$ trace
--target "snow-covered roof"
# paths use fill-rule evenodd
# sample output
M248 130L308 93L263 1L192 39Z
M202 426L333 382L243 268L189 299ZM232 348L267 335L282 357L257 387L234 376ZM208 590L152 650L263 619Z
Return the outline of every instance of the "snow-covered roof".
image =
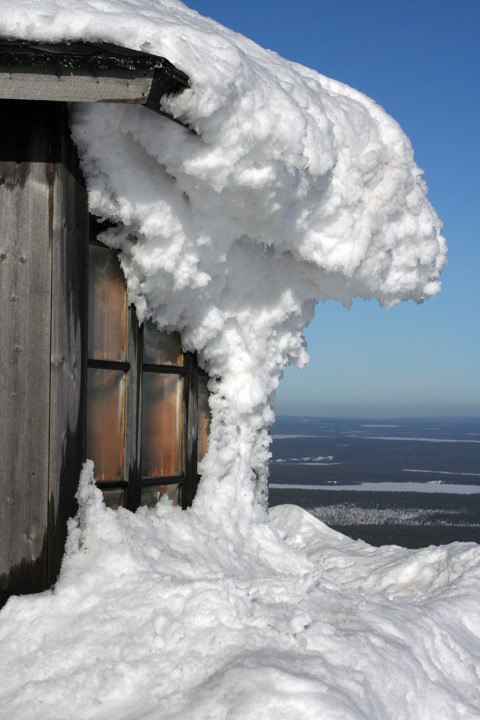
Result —
M133 105L77 104L72 109L72 133L79 149L92 213L117 223L103 238L119 250L131 301L135 303L139 320L152 317L161 328L180 331L185 349L197 351L201 363L212 377L212 417L210 449L203 464L204 488L221 480L224 511L229 513L242 486L247 507L252 507L252 477L265 478L274 391L288 362L302 365L307 360L302 331L313 315L316 301L334 298L349 306L354 297L376 298L387 307L406 299L421 301L439 290L438 277L446 263L446 247L437 215L426 198L426 186L415 163L410 142L396 122L368 97L342 84L282 58L172 0L5 0L0 21L0 35L35 42L107 42L166 58L190 78L190 87L163 100L164 109L196 132Z

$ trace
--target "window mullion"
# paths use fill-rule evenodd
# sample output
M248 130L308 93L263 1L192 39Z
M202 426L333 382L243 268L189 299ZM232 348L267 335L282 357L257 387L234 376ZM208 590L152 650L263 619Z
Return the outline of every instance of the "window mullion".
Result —
M181 503L183 508L190 506L193 500L198 482L197 469L197 426L198 404L197 390L198 380L198 371L194 356L189 353L185 353L185 365L188 370L187 380L185 390L185 413L184 426L185 448L185 482L182 487L181 492Z
M106 360L100 360L88 358L88 367L98 369L106 369L121 370L127 372L130 368L130 363L126 361Z
M188 371L188 367L183 367L168 365L162 365L147 363L143 363L143 372L152 372L164 374L176 374L181 376L186 375Z
M126 416L125 455L125 478L128 482L127 495L127 506L131 509L135 509L139 506L141 493L140 482L141 434L140 424L141 420L142 346L142 332L138 325L135 309L131 305L128 315L127 350L127 356L130 366L127 376Z

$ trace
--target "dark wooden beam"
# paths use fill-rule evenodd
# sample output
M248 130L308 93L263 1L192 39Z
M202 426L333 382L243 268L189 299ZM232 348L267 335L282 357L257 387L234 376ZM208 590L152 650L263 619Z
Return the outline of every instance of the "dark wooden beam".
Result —
M158 113L166 115L162 107L162 98L167 95L179 93L190 85L188 77L165 58L105 43L33 43L0 39L0 99L33 100L71 102L111 102L141 104Z

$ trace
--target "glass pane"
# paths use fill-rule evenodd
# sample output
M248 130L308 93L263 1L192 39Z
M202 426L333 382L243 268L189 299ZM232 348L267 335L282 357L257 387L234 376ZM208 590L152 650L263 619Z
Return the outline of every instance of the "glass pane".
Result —
M124 372L116 370L96 369L88 368L87 400L87 457L93 459L95 466L95 477L97 481L116 480L122 478L123 466L123 456L124 434L123 423L124 383Z
M110 508L115 509L125 505L125 494L123 490L119 489L114 489L110 490L103 490L103 500L105 505Z
M125 280L115 252L108 248L104 248L94 245L90 245L89 262L89 313L88 354L90 358L95 359L124 361L125 357L126 338L127 304Z
M143 360L145 363L165 365L183 366L183 357L180 336L178 333L161 333L155 326L153 322L147 321L144 325L143 354Z
M146 505L149 507L154 507L163 495L167 495L174 505L180 504L180 492L181 484L172 484L170 485L164 485L148 487L143 487L141 491L141 505Z
M198 433L197 456L198 463L202 460L206 453L208 448L209 433L211 416L208 402L209 394L207 385L208 379L206 376L199 374L198 379Z
M183 378L175 374L145 373L143 375L142 428L142 447L141 472L144 477L173 476L182 474L182 424L183 392Z

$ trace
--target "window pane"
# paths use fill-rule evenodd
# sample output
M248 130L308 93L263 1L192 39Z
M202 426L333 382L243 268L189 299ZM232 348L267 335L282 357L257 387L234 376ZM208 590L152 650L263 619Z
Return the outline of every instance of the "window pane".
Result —
M125 357L127 308L126 289L124 276L118 261L115 251L90 244L89 265L89 317L88 354L90 358L95 359L124 361Z
M160 333L152 321L146 321L144 327L144 339L143 362L151 364L183 366L183 357L180 336L178 333Z
M141 472L144 477L173 476L182 474L182 436L183 378L175 374L143 373L142 430L142 449Z
M88 373L87 400L87 457L93 459L95 466L95 477L97 481L121 479L123 470L123 450L124 440L123 417L124 389L124 372L116 370L96 369L89 368Z
M167 495L174 505L178 505L180 501L180 492L181 484L173 484L169 485L163 485L148 487L143 487L141 493L141 505L146 505L149 507L154 507L163 495Z
M207 451L211 416L208 401L209 393L207 385L208 378L206 376L199 374L198 379L198 440L197 447L198 463L202 460Z
M123 490L119 489L114 489L110 490L103 490L103 500L105 505L110 508L115 509L125 505L125 494Z

